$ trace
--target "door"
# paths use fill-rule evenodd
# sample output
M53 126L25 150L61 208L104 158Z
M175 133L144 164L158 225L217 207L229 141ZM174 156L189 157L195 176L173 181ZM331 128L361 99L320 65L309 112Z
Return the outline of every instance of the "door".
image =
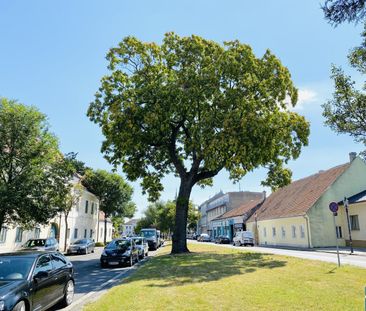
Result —
M56 253L55 253L51 255L51 256L53 268L54 269L53 276L55 283L55 298L57 299L63 297L64 293L64 289L69 277L68 276L67 263L63 257Z
M51 261L50 255L44 255L39 258L33 273L33 305L34 309L43 309L47 306L51 305L54 301L55 295L54 291L55 289L55 284L53 276L53 267Z

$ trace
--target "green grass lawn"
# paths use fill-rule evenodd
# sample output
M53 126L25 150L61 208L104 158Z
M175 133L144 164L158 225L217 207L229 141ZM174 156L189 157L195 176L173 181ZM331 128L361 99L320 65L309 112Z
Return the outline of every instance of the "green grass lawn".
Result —
M364 288L366 284L366 269L347 266L339 268L332 264L289 257L254 253L242 248L233 250L205 244L189 244L191 254L173 256L169 255L170 246L165 247L160 251L159 255L148 262L120 285L112 289L98 301L85 307L84 311L105 310L117 311L122 310L302 310L363 310L364 300Z

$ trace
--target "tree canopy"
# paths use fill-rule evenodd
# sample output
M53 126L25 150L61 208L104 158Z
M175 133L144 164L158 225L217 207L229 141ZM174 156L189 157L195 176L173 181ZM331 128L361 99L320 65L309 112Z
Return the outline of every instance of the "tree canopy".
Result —
M364 19L366 13L365 6L366 0L326 0L322 7L325 17L332 25L336 26L344 22L354 22L356 23Z
M303 117L289 110L289 103L294 106L297 101L297 90L293 84L288 70L268 49L260 59L256 57L250 47L237 41L225 42L221 44L193 35L189 37L180 37L173 33L167 33L161 45L154 43L144 43L133 37L127 37L116 47L111 49L107 56L110 74L102 78L101 86L88 110L90 119L101 126L105 139L102 145L102 151L108 161L114 165L121 165L129 180L142 179L142 189L147 191L151 200L156 200L163 189L161 178L171 172L180 178L181 183L177 200L173 252L187 251L185 238L189 197L194 184L210 185L214 176L223 169L229 171L231 179L238 180L254 169L260 167L268 167L272 176L266 182L269 186L278 187L276 175L289 176L282 167L288 160L299 156L302 147L308 143L309 125Z
M92 170L88 169L82 179L82 184L91 192L99 198L99 209L105 214L105 224L106 224L108 217L117 216L128 217L132 217L135 211L136 207L131 201L133 189L121 176L115 173L111 173L104 170ZM106 236L107 226L105 225L104 244L106 242Z
M0 228L6 224L18 224L24 227L32 227L37 223L44 224L57 213L55 202L55 195L58 189L54 184L55 177L53 168L56 161L61 155L58 149L58 143L56 137L49 132L46 116L33 107L29 107L5 98L0 98Z

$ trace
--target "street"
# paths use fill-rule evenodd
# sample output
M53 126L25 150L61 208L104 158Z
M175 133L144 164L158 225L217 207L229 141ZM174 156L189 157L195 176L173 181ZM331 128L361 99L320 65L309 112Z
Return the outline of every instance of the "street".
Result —
M311 249L301 250L288 249L265 247L240 247L234 246L230 244L220 244L208 243L215 245L223 247L230 248L246 250L255 252L275 254L277 255L290 256L304 259L317 260L334 263L337 263L337 256L336 252L334 248ZM340 252L340 260L341 264L347 264L356 266L366 268L366 252L355 252L355 254L350 255L348 250L342 249ZM203 243L192 240L189 241L192 243Z
M101 268L99 259L104 248L95 248L95 252L87 255L71 255L66 257L73 263L75 271L75 294L73 303L67 308L61 308L58 306L53 307L48 311L65 310L79 310L80 308L86 300L89 302L97 298L108 289L114 286L122 279L129 275L139 264L135 265L132 267L117 267ZM149 252L149 257L154 256L157 252ZM145 259L139 263L145 262Z

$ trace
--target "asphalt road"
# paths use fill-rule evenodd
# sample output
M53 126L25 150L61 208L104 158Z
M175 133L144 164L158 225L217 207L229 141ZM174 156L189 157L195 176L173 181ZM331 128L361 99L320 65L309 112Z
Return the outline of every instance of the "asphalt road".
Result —
M306 259L323 261L337 264L337 256L335 248L311 249L302 250L300 249L288 249L268 247L239 247L228 244L215 244L222 247L240 249L246 249L257 252L274 254L279 255L289 256ZM341 265L346 264L357 266L359 267L366 268L366 252L355 252L355 254L350 254L349 250L341 249L340 252L340 259ZM199 242L190 240L190 243L203 243ZM207 243L209 244L213 244L215 243Z
M89 302L96 299L108 289L118 284L121 280L127 276L141 264L146 261L148 257L138 264L131 267L115 267L101 268L99 258L104 248L96 248L94 253L86 255L73 255L67 256L74 266L75 272L75 294L73 304L67 308L61 308L58 306L52 308L48 311L65 310L80 310L81 306L86 302ZM149 257L154 256L156 252L149 252Z

